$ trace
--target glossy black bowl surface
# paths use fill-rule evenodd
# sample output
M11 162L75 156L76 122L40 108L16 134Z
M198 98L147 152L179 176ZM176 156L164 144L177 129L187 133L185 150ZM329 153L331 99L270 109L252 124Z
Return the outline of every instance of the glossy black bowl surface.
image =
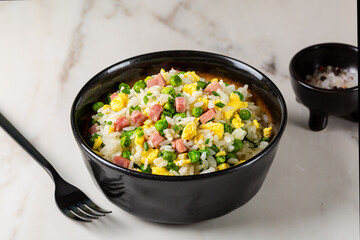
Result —
M237 60L224 56L205 52L193 51L166 51L147 54L128 59L113 65L96 75L82 88L74 101L71 112L71 123L74 136L81 150L82 156L93 179L109 200L124 210L130 213L150 221L175 224L186 224L218 217L230 212L246 203L258 192L264 181L275 155L281 137L285 128L287 117L287 112L285 102L278 88L264 75L252 67ZM91 104L108 93L116 90L119 82L132 82L136 80L143 79L147 76L158 73L161 68L168 70L173 67L184 71L191 70L198 72L215 74L221 77L226 77L250 86L248 87L265 101L272 116L276 134L266 149L244 163L225 170L207 174L188 176L166 176L147 174L126 169L109 162L95 154L87 145L84 133L88 126Z
M312 75L319 66L329 66L339 67L345 69L351 69L358 72L358 51L357 47L345 44L337 43L324 43L308 47L298 52L292 59L289 67L292 87L295 93L297 100L308 108L310 112L309 123L309 129L316 131L324 129L327 125L328 115L334 115L348 118L354 121L358 121L358 86L346 89L323 89L310 85L305 82L307 75Z

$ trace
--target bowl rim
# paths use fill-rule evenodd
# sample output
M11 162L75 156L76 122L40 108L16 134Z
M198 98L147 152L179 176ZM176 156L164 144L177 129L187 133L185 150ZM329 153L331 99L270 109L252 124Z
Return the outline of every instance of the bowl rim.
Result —
M289 65L290 74L293 76L294 80L300 84L302 86L310 90L319 92L328 93L337 93L354 92L358 91L358 85L350 88L342 89L327 89L314 86L306 83L299 75L295 69L295 66L297 62L301 56L307 54L307 53L320 48L337 47L346 48L351 49L357 52L358 52L358 48L355 46L349 44L334 42L328 42L324 43L320 43L312 45L309 46L302 49L295 54L292 58Z
M287 121L287 107L283 96L277 86L264 74L255 68L239 60L220 54L202 51L192 50L166 50L162 51L152 52L139 55L120 61L102 70L84 84L76 96L71 107L70 118L71 126L74 137L80 148L95 159L98 162L112 169L131 176L150 180L167 181L178 181L201 180L235 172L240 169L255 164L265 155L275 147L276 147L285 129ZM269 84L279 102L282 113L281 121L279 125L277 133L267 147L251 158L244 162L235 166L233 166L224 170L203 174L179 176L172 176L149 174L136 171L119 166L101 157L88 147L84 141L75 123L75 110L79 101L84 93L87 91L87 86L100 76L114 68L117 69L120 65L129 66L127 63L140 59L147 58L151 56L158 55L165 56L174 53L178 53L197 56L204 55L212 58L212 60L217 59L227 60L235 65L232 66L236 68L235 64L240 64L248 70L250 70L260 75L262 79Z

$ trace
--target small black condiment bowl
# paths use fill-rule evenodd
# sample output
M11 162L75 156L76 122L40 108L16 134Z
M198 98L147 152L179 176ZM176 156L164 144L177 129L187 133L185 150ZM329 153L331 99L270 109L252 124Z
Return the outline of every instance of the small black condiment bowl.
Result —
M312 75L319 66L328 66L339 67L345 69L353 69L358 71L358 48L350 45L338 43L324 43L311 46L304 49L297 53L292 59L289 67L292 87L295 93L297 100L309 109L310 115L308 124L310 129L314 131L318 131L324 129L327 125L328 115L334 115L347 118L354 121L358 121L358 86L345 89L325 89L313 86L305 82L307 75Z
M285 102L278 88L263 74L246 64L228 57L211 53L195 51L165 51L147 54L128 59L111 66L102 71L85 84L75 99L71 111L71 123L74 136L78 144L87 167L93 179L109 200L127 212L150 221L175 224L186 224L219 217L236 209L250 200L260 189L270 168L286 125L287 113ZM188 176L166 176L147 174L127 169L116 165L100 157L87 146L85 133L89 122L89 117L92 113L91 107L92 103L115 91L120 82L133 82L159 72L161 68L169 71L171 67L184 71L193 71L214 74L221 77L226 77L248 85L252 92L257 94L264 100L273 119L274 129L276 133L268 146L260 153L242 164L220 171L207 174Z

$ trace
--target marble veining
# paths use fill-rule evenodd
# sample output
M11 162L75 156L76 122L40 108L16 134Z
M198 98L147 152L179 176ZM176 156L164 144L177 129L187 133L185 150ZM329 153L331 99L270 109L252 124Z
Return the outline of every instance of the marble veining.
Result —
M0 239L62 239L208 239L315 239L320 240L359 239L359 153L358 124L345 119L331 116L327 128L320 132L313 132L307 129L308 110L296 101L290 84L288 67L291 58L297 51L315 43L326 42L341 42L357 46L357 1L305 1L285 0L263 1L152 0L116 0L110 1L82 0L48 1L35 0L31 1L0 1L0 68L0 110L38 149L54 166L65 179L77 186L99 205L114 212L110 216L87 225L67 220L56 207L53 194L54 187L47 173L0 128ZM93 183L71 133L69 118L72 101L84 83L104 68L124 59L145 53L172 49L186 49L207 51L227 55L247 63L265 73L278 87L284 96L288 110L288 123L273 164L259 193L247 204L225 216L215 219L186 226L173 226L151 223L131 215L111 204ZM120 185L119 195L124 189Z

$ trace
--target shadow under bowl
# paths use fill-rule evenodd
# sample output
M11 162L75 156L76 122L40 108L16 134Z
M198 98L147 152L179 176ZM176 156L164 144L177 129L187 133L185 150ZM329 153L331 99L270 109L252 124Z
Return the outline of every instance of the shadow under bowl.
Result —
M263 74L246 64L234 59L224 56L210 53L195 51L165 51L147 54L128 59L113 65L102 71L85 84L75 99L71 111L71 123L74 136L79 146L86 165L94 181L109 200L122 209L134 215L150 221L174 224L186 224L219 217L232 211L248 202L260 189L270 168L286 124L287 112L284 99L276 86ZM212 74L232 79L243 84L248 84L252 92L257 94L267 103L273 120L275 135L268 146L257 155L242 164L220 171L207 174L187 176L165 176L148 174L127 169L112 163L100 157L86 145L86 132L88 126L92 103L101 99L107 94L116 90L119 83L124 82L131 83L135 81L157 73L163 68L169 71L171 67L185 71L193 71Z
M310 110L310 115L308 124L310 129L314 131L323 130L327 125L328 116L333 115L343 117L353 121L358 121L358 86L345 89L325 89L313 86L305 82L307 75L313 75L314 71L320 66L329 66L338 67L358 72L358 48L350 45L338 43L323 43L308 47L298 52L292 59L289 66L291 82L292 87L296 96L297 101L306 106Z

